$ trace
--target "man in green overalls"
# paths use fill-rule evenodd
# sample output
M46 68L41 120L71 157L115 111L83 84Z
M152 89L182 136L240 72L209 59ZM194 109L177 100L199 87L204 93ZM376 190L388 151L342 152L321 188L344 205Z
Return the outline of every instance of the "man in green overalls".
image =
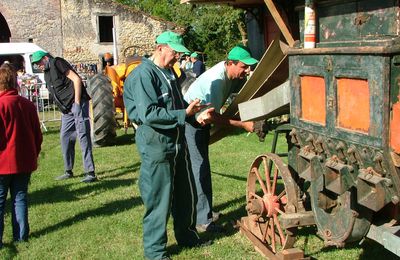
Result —
M182 36L167 30L156 38L156 49L151 57L142 59L142 63L126 78L124 89L124 101L129 118L138 125L136 133L136 143L141 159L140 177L139 184L141 195L145 208L145 214L143 220L143 240L145 257L149 259L170 259L166 253L167 235L166 228L170 212L172 213L176 240L179 245L190 247L200 245L200 240L195 227L196 223L196 205L197 201L195 184L191 168L184 131L186 121L195 120L193 115L204 108L197 99L187 106L182 97L176 75L172 69L180 54L189 51L183 44ZM204 113L213 109L207 109Z

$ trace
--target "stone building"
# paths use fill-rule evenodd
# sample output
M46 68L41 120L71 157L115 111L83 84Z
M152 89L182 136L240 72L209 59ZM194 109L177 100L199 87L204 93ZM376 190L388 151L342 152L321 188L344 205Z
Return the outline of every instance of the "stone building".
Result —
M127 55L136 53L142 55L152 52L155 37L166 29L180 31L175 24L153 17L132 8L110 0L32 0L28 1L18 0L0 0L0 42L31 42L35 43L55 56L63 57L72 63L100 63L103 56L106 52L113 53L117 50L118 61L123 61Z

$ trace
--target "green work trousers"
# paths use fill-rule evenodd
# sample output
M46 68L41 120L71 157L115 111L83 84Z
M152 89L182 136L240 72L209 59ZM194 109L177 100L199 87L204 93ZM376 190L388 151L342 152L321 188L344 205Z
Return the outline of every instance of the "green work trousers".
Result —
M142 161L140 171L140 177L139 184L141 196L145 207L145 214L143 220L143 240L145 257L149 259L160 259L166 256L167 233L166 229L170 212L172 213L175 236L178 244L184 246L192 246L198 244L199 238L195 228L196 222L196 208L197 198L194 178L191 169L187 147L184 135L183 129L175 129L179 133L171 135L170 133L165 134L161 133L146 125L142 125L137 129L136 138L136 142Z

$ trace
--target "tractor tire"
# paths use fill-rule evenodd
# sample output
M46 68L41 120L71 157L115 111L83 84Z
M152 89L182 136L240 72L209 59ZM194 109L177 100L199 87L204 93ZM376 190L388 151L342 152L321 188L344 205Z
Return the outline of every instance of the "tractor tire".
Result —
M114 100L112 90L112 86L107 76L101 74L97 74L91 78L88 82L88 86L87 88L88 92L91 97L91 131L92 143L96 146L102 146L111 145L115 141L117 124L116 122L115 115Z

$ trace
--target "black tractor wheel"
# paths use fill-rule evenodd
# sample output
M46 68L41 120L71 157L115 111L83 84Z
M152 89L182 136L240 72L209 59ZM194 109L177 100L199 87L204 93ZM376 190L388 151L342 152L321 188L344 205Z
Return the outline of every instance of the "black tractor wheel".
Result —
M91 97L91 121L92 141L94 145L99 146L104 146L112 144L116 135L116 131L117 125L115 117L114 99L112 92L112 86L109 79L105 75L97 74L91 78L88 82L88 92Z

